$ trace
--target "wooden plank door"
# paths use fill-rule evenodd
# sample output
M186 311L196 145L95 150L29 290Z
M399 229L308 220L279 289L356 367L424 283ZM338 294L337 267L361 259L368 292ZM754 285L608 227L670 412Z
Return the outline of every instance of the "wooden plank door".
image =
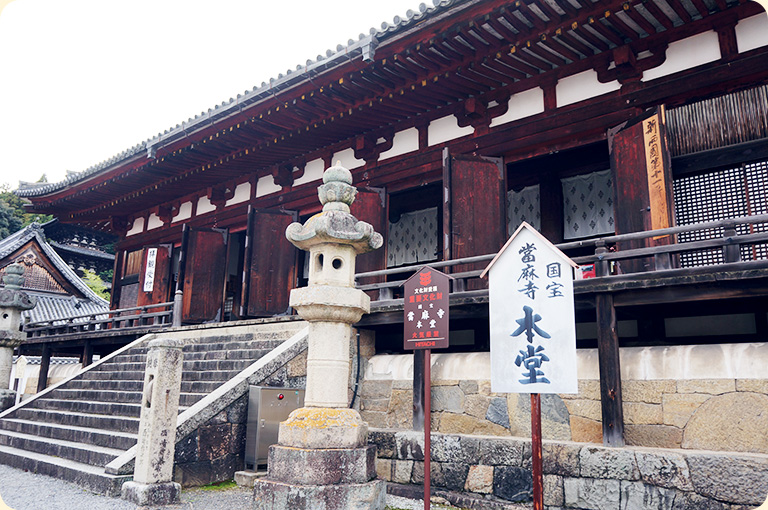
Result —
M161 244L159 245L144 246L143 251L141 269L139 276L139 282L137 306L168 302L170 298L171 267L172 261L172 244Z
M241 316L261 317L277 315L289 312L289 291L296 286L297 264L298 251L286 238L285 233L287 226L298 219L298 214L294 211L249 209L246 242L243 295L241 309Z
M384 238L384 243L382 247L376 250L357 256L355 263L355 272L360 273L386 269L387 254L386 249L386 244L388 226L387 209L387 196L385 188L360 188L351 207L351 213L359 220L371 224L376 232L380 233ZM359 283L369 284L384 282L384 277L367 278ZM374 291L367 291L372 300L379 298L378 294ZM385 298L389 295L385 293Z
M196 323L222 320L223 298L226 270L226 260L228 235L227 230L214 228L187 228L186 233L186 242L182 252L183 270L183 306L182 321Z
M503 245L506 239L505 187L504 165L501 159L466 155L448 156L447 151L444 160L444 198L445 202L443 210L444 220L444 260L454 259L496 253ZM484 268L487 263L456 265L452 273L480 269ZM474 279L469 281L467 290L486 288L488 282L484 280ZM459 283L456 290L462 290Z
M664 108L660 107L607 132L615 195L614 210L617 235L669 227L674 225L672 179L665 121ZM621 261L620 272L627 273L669 268L671 264L667 258L647 258ZM671 235L657 238L619 243L619 250L666 245L674 241Z

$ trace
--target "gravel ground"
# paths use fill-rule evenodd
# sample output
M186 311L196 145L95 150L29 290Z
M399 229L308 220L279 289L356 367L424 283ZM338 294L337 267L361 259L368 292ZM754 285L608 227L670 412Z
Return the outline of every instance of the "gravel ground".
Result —
M7 507L0 503L0 510L7 510L8 506L13 510L138 510L138 506L119 499L92 494L71 483L62 481L49 477L26 472L0 464L0 497ZM181 496L182 504L161 507L165 510L251 510L251 489L235 488L214 490L184 489ZM424 508L422 501L388 495L387 504L393 508L407 510L420 510ZM433 505L434 510L450 510L454 507Z

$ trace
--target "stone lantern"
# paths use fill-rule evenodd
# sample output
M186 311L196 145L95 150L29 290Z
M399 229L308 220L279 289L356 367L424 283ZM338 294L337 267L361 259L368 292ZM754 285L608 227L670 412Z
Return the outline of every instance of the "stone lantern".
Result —
M21 331L21 311L33 308L36 304L36 299L31 297L25 292L20 289L24 279L24 267L20 264L11 264L5 268L5 274L3 278L4 288L0 289L0 412L13 406L15 402L16 392L9 389L14 349L24 341L24 335Z
M355 259L357 255L382 247L383 237L369 224L357 220L349 211L356 194L350 171L338 164L325 170L318 194L324 209L303 224L293 222L286 230L286 238L299 248L309 252L309 285L291 291L290 304L309 325L305 407L294 411L286 421L280 424L278 444L270 447L268 475L254 484L255 509L383 510L385 502L385 482L375 479L375 446L367 444L367 426L357 411L348 407L349 360L352 325L370 310L370 297L354 287Z

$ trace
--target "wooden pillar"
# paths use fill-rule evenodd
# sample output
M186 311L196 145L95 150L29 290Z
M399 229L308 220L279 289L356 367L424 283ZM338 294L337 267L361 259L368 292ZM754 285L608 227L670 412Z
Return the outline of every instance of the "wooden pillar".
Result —
M38 380L37 393L45 389L47 385L47 381L50 362L51 352L50 346L48 343L44 343L42 348L41 361Z
M83 368L91 364L93 359L93 348L92 343L87 339L84 344L83 352L81 357L81 361Z
M539 183L540 201L541 227L541 232L547 239L553 243L559 243L563 241L563 203L562 184L557 174L551 173L543 177Z
M424 430L424 413L425 395L424 374L425 366L423 352L416 350L413 354L414 363L413 372L413 430L419 431Z
M596 298L597 332L602 415L603 441L605 446L624 447L624 428L621 386L621 378L618 335L615 309L612 295L608 293L598 293Z

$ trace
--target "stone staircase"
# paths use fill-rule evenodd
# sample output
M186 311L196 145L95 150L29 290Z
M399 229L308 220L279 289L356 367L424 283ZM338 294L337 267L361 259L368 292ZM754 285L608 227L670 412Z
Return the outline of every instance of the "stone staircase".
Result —
M74 482L93 492L115 496L120 494L122 483L131 479L131 475L112 475L105 473L105 466L136 444L148 341L156 336L148 335L92 365L72 378L48 389L0 416L0 463L14 467ZM297 321L285 321L251 326L243 332L222 335L220 329L207 328L165 333L174 338L189 338L184 350L184 361L180 401L181 413L264 356L303 327L305 323Z

